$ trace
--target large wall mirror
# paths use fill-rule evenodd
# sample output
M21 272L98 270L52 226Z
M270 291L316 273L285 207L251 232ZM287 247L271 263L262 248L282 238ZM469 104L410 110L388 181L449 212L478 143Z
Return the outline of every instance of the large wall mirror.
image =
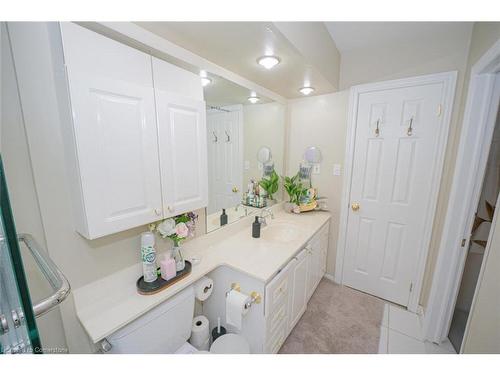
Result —
M204 94L207 107L209 197L206 215L208 233L251 214L261 208L270 206L282 200L283 195L279 176L283 175L283 165L285 141L285 109L283 105L218 76L208 75L204 89Z

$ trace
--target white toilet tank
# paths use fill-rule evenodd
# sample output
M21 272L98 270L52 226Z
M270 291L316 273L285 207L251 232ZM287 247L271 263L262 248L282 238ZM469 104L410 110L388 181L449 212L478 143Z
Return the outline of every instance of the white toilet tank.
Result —
M106 338L111 345L111 350L107 353L127 353L132 354L155 353L173 353L190 338L191 331L195 299L193 287L188 287L157 307L140 317L128 325ZM149 298L145 296L142 298Z

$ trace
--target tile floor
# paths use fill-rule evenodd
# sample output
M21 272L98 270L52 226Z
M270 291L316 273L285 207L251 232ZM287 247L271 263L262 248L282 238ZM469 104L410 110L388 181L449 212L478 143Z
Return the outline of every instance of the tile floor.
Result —
M400 307L386 303L384 309L384 313L380 329L379 354L457 354L448 340L440 345L438 345L422 340L422 328L420 318L417 314L412 313Z

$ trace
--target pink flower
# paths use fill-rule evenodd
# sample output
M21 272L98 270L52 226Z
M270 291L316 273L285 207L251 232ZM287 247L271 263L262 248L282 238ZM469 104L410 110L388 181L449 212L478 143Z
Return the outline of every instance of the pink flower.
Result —
M176 225L175 229L176 233L179 238L185 238L187 237L189 233L189 229L186 225L185 223L180 223Z

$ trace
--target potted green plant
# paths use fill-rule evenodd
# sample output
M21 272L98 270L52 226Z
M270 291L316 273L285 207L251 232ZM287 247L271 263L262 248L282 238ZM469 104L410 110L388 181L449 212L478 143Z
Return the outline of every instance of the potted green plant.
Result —
M284 188L287 193L289 197L289 210L297 213L300 212L299 207L301 203L301 198L306 194L308 189L304 187L298 173L294 176L290 177L287 176L283 177L284 183Z
M269 177L270 178L262 178L262 179L259 183L260 187L261 187L265 190L267 194L268 200L274 202L275 200L273 196L277 191L279 186L279 177L277 173L273 170L273 171Z

